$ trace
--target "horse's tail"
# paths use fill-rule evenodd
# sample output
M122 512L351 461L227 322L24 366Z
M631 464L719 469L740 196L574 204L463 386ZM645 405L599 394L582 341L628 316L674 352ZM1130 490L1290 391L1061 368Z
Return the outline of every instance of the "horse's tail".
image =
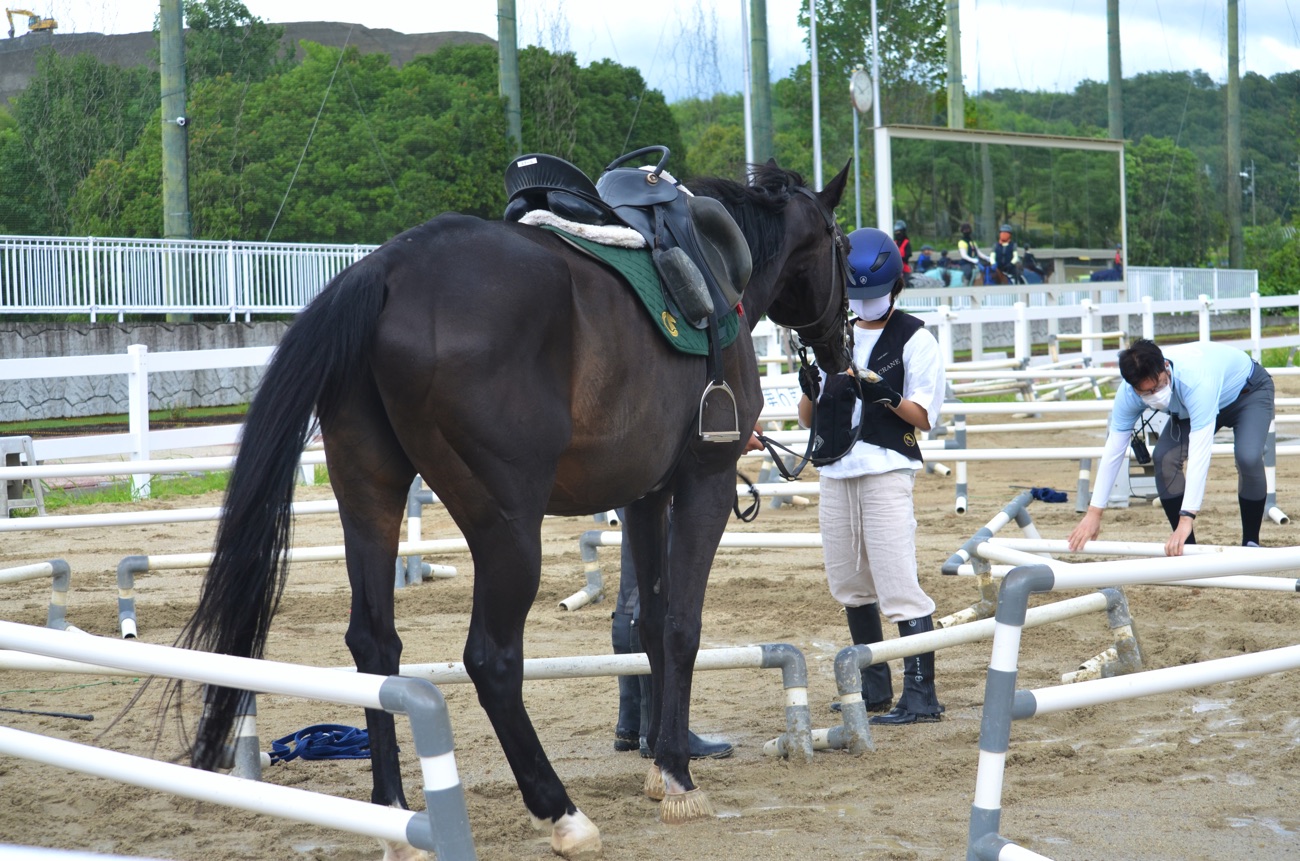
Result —
M299 458L313 430L313 415L324 397L326 403L368 368L365 358L377 317L383 307L385 271L371 258L347 268L300 314L281 339L250 407L242 431L240 448L228 486L211 566L204 581L196 611L179 638L178 646L260 659L284 586L287 566L285 553L291 545L292 505ZM190 757L196 767L212 769L220 765L242 693L234 689L210 688Z

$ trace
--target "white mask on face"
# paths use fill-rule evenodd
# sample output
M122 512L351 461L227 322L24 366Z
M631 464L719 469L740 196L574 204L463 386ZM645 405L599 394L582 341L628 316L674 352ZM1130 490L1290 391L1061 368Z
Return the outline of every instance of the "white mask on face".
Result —
M1167 411L1171 401L1172 387L1170 382L1157 390L1148 394L1140 394L1139 396L1146 406L1153 409L1161 411Z
M892 303L889 295L868 299L849 299L850 310L861 319L868 322L876 321L884 317L889 311Z

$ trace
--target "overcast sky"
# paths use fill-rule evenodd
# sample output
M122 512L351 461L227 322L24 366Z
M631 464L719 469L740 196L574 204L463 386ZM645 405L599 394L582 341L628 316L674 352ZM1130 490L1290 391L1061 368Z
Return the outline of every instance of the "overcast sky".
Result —
M741 0L661 0L636 6L635 18L611 15L609 10L634 8L602 0L516 0L520 43L573 50L583 65L606 57L640 69L650 86L661 89L670 100L689 95L695 86L715 87L735 93L741 89ZM968 92L1006 87L1032 90L1069 91L1082 79L1107 79L1105 0L961 0L963 72ZM1148 71L1202 69L1217 81L1227 80L1226 0L1120 0L1123 71L1125 77ZM463 30L497 36L495 0L424 0L420 2L360 2L341 0L244 0L251 13L269 22L336 21L413 33ZM1269 75L1300 69L1300 0L1239 0L1241 71ZM27 0L38 14L56 16L60 32L130 33L150 30L158 5L148 0ZM794 23L808 0L767 0L770 66L775 80L807 58L806 33ZM699 46L717 43L717 62L711 62ZM881 21L889 15L890 0L877 0ZM689 34L716 31L716 40L700 39Z

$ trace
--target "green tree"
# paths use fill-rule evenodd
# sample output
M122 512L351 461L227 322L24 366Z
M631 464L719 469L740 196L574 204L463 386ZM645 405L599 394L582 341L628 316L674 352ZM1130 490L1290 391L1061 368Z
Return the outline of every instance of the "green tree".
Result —
M1176 146L1171 140L1147 136L1128 148L1126 154L1126 172L1129 250L1129 264L1143 266L1200 266L1209 262L1211 249L1227 233L1224 218L1198 159L1189 149Z
M284 35L284 28L266 23L261 19L252 15L246 6L237 0L184 0L184 14L186 26L185 45L187 82L192 86L201 81L229 74L235 81L258 81L287 69L291 63L291 54L282 51L280 41Z
M37 70L23 94L14 100L12 111L15 126L0 132L0 170L6 178L5 223L15 232L43 235L65 235L71 226L68 207L78 185L102 159L120 159L138 140L157 114L158 82L156 75L143 67L123 68L103 63L87 53L64 58L50 49L37 54Z

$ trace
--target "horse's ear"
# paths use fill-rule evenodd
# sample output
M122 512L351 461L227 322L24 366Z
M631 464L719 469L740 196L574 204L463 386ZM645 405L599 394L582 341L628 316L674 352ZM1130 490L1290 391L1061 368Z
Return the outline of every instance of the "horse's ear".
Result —
M778 166L776 159L773 157L769 157L769 159L766 163L767 166L774 167Z
M845 166L818 194L819 199L829 210L833 211L841 200L853 162L850 158Z

